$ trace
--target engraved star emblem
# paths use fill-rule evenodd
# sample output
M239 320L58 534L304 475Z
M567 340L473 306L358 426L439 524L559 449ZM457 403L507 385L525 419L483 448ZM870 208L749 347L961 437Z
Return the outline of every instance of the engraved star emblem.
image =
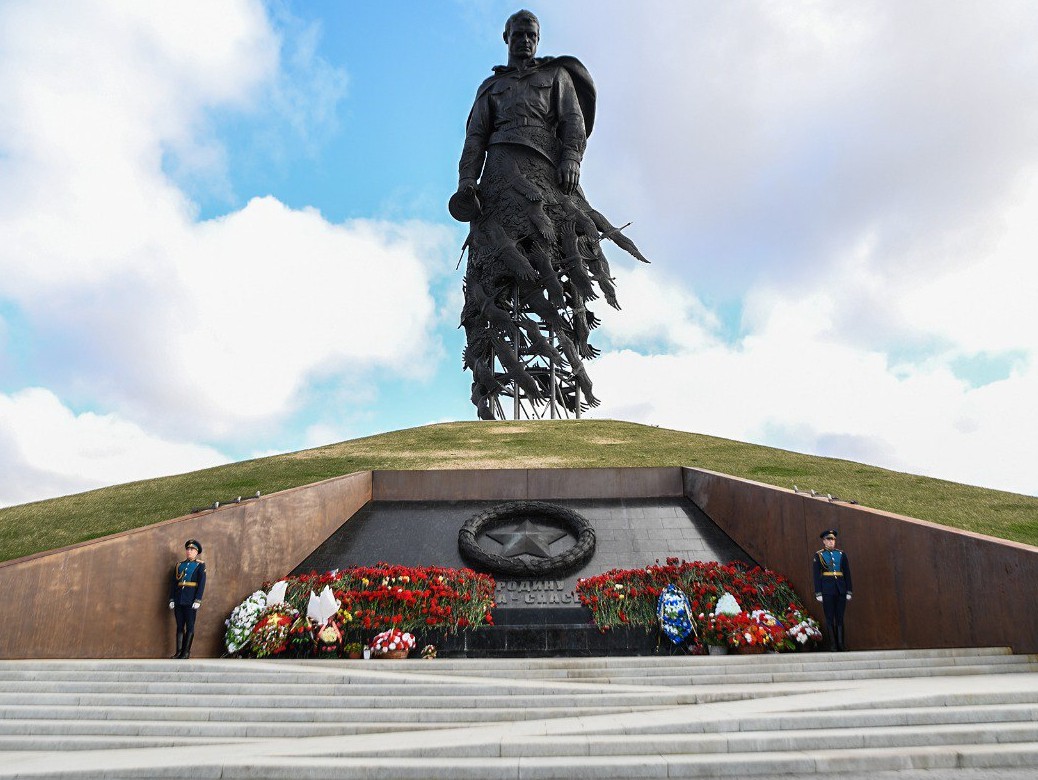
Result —
M527 519L520 524L514 526L510 529L504 528L489 532L485 535L504 546L502 556L510 558L525 554L543 558L552 558L550 551L551 544L567 536L566 532L557 528L542 526Z

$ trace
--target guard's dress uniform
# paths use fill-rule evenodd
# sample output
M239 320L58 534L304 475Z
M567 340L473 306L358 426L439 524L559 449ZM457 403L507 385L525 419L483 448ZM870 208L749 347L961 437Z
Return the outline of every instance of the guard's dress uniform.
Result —
M171 582L169 599L173 606L177 629L175 657L189 658L195 629L196 609L192 607L196 601L200 602L203 596L206 582L205 564L200 561L183 560L176 565Z
M826 620L830 635L830 648L834 650L844 650L844 614L848 597L852 591L851 571L848 557L842 550L834 548L833 550L818 550L813 557L813 567L814 587L816 596L821 596Z

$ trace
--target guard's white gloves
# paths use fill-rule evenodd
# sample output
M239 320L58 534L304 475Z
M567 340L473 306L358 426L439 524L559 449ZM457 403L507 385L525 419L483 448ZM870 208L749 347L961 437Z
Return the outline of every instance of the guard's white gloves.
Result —
M823 598L821 594L816 594L816 596L815 597L818 602L822 602L823 600Z
M846 598L848 601L852 599L852 594L848 592L846 595Z
M201 604L201 602L197 600L193 602L192 607L193 610L198 610Z
M170 600L169 603L169 609L172 610L175 608L175 602L172 600Z

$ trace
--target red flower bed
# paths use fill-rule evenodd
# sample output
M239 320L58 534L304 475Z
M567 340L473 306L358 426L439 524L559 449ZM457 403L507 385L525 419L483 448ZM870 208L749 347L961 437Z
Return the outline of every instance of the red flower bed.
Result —
M697 633L701 640L716 644L734 644L732 637L743 636L743 643L775 645L747 614L744 621L739 616L710 618L717 601L726 591L735 597L744 613L765 610L780 619L791 611L804 612L803 604L786 579L773 571L736 562L725 564L714 562L688 562L669 557L664 565L657 563L641 569L612 570L604 574L579 580L576 591L582 603L591 610L593 622L602 630L628 625L653 631L657 625L657 601L662 590L672 583L688 596L696 622ZM748 632L752 640L744 639Z
M465 628L492 624L495 583L492 577L469 570L440 567L412 567L381 563L372 567L354 567L337 571L289 577L286 601L305 615L310 592L320 593L327 585L341 605L337 618L347 631L371 634L390 628L413 632L433 628L449 633Z

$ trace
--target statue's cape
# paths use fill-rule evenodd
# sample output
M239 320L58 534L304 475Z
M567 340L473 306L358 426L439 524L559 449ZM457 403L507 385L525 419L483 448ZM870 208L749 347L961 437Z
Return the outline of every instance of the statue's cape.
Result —
M597 96L595 85L589 71L576 57L565 55L556 57L547 56L535 59L529 70L537 70L549 67L561 67L567 70L573 81L584 120L586 136L590 136L594 125ZM494 75L488 78L482 83L477 91L476 100L480 98L501 75L515 71L515 69L507 66L494 66Z

